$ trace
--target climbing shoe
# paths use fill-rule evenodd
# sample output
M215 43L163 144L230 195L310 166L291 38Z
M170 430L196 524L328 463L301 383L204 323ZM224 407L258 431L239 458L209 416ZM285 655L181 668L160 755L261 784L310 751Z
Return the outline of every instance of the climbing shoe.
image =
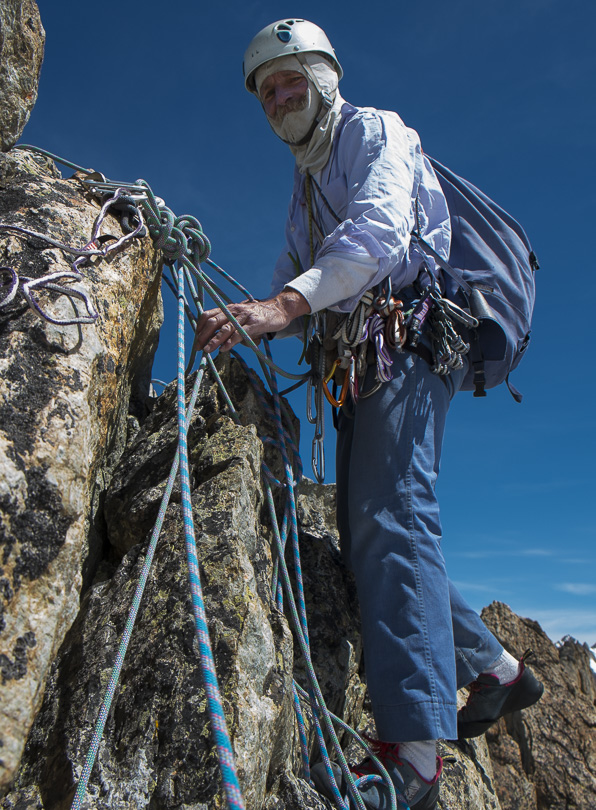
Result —
M480 736L501 717L509 713L527 708L537 702L543 694L544 687L526 667L525 662L531 653L527 652L520 662L520 670L516 678L509 683L501 684L496 676L489 674L482 674L469 686L470 692L466 705L458 711L458 738L462 739Z
M442 760L437 756L437 774L431 782L426 780L407 762L399 759L399 744L394 744L371 740L371 748L386 769L395 789L398 808L410 808L410 810L432 810L436 808L439 795L442 770ZM357 786L367 810L388 810L391 806L389 790L385 783L376 782ZM317 790L332 801L334 796L324 763L320 762L311 767L311 777ZM380 773L372 759L366 758L362 763L350 768L355 780ZM345 779L338 764L333 762L331 764L339 791L346 801L349 795ZM356 806L353 799L349 802L351 808Z

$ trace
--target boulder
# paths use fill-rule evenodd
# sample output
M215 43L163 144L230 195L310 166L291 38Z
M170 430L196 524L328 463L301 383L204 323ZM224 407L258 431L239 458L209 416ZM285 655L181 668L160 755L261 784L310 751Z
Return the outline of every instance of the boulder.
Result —
M88 584L103 553L105 533L102 509L104 490L126 441L130 409L137 417L143 415L149 388L151 364L161 321L160 262L149 238L136 239L104 261L97 257L81 269L80 278L63 281L76 292L87 295L99 316L93 323L62 326L47 322L25 302L23 281L70 270L72 257L36 237L0 228L0 497L0 673L0 792L12 781L28 733L40 705L49 667L79 609L79 597L84 583ZM88 243L100 207L74 179L63 181L52 163L31 153L17 150L0 155L0 225L12 224L78 247ZM41 309L63 319L72 318L75 306L85 315L84 302L49 289L31 289ZM99 237L123 236L118 218L108 214ZM12 278L19 278L18 291L6 305Z
M45 34L41 21L38 8L34 0L3 0L0 4L0 97L2 101L0 108L0 151L7 151L18 141L26 124L37 97L38 85L44 50Z

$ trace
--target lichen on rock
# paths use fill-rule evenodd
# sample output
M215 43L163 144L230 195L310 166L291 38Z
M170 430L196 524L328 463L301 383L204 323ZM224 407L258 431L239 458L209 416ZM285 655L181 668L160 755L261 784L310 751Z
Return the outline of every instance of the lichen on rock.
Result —
M104 535L100 506L107 481L124 446L129 408L140 410L149 391L150 370L161 320L160 261L149 239L138 240L109 260L88 264L75 286L95 302L99 315L95 323L59 327L41 319L18 294L0 312L0 671L2 675L0 790L12 780L31 723L40 704L48 668L79 608L79 594L101 557ZM16 150L0 156L0 223L24 227L73 246L86 244L100 205L86 194L76 179L62 180L52 163L31 153ZM0 234L0 265L12 268L19 279L71 271L70 260L60 249L49 250L43 240L4 229ZM41 305L72 308L65 296L36 290ZM109 214L104 226L114 233L123 234L117 219Z
M0 4L0 96L2 100L0 107L0 151L7 151L19 140L37 98L38 85L44 50L45 34L36 3L32 0L3 0Z

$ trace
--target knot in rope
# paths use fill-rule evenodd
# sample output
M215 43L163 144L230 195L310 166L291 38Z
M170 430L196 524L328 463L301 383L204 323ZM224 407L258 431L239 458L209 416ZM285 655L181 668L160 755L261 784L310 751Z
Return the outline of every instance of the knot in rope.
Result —
M182 215L177 217L175 223L178 228L183 231L187 238L188 249L192 254L194 263L197 264L207 261L211 252L211 242L203 231L200 221L196 218L190 215Z
M195 264L199 264L209 258L211 247L210 241L204 233L200 223L196 218L186 215L176 217L170 208L164 207L155 212L151 206L144 202L146 208L150 234L154 242L156 248L163 252L166 263L170 265L177 261L191 260Z

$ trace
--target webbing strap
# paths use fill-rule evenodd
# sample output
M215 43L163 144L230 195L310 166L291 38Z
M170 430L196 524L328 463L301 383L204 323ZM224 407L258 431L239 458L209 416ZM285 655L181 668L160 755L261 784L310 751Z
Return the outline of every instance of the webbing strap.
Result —
M477 330L470 330L470 356L471 364L474 372L473 381L475 387L473 397L486 397L486 380L484 368L484 358Z
M454 268L435 251L429 243L425 241L417 231L412 231L411 235L427 254L431 256L442 270L450 276L467 294L471 294L473 289L470 284L464 280L462 272Z
M434 361L432 353L430 349L426 346L420 343L412 345L408 342L406 342L403 347L407 351L408 351L417 355L426 362L432 367L434 365Z
M509 373L505 380L507 386L512 396L516 402L521 403L523 399L523 396L519 390L510 382L509 377Z

